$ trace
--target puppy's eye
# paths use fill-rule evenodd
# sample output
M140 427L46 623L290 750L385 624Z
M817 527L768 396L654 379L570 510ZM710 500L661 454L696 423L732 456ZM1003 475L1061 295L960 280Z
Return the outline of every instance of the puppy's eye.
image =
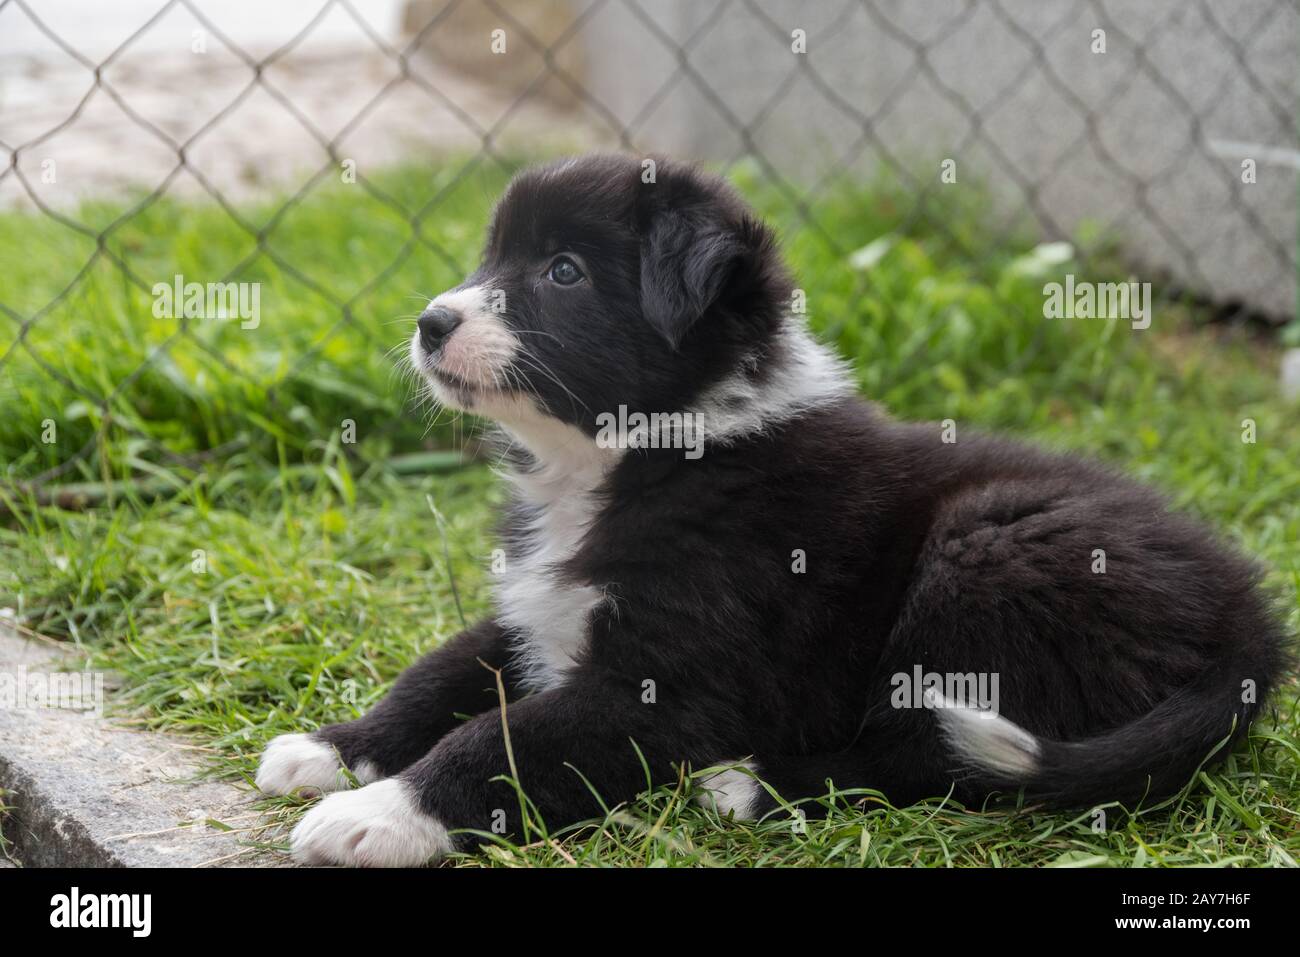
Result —
M546 277L558 285L565 286L570 286L575 284L585 277L574 261L566 257L559 257L551 264Z

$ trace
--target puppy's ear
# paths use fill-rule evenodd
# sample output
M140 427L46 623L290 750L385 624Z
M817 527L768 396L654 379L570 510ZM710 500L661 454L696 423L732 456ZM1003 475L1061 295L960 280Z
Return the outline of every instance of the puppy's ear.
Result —
M691 209L662 209L652 216L642 235L640 267L641 303L644 316L674 348L678 347L690 329L723 294L747 252L747 248L735 229L713 211L697 208Z

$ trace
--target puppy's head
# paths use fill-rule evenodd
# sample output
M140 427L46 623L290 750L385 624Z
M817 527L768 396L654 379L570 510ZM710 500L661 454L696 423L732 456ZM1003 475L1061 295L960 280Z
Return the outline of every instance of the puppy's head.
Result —
M460 285L436 297L421 316L410 346L412 360L443 404L513 424L542 414L594 434L598 415L620 408L648 413L679 411L712 384L735 374L752 375L784 315L791 290L771 233L722 180L685 165L658 160L651 176L641 159L597 154L527 171L515 178L496 207L480 266Z

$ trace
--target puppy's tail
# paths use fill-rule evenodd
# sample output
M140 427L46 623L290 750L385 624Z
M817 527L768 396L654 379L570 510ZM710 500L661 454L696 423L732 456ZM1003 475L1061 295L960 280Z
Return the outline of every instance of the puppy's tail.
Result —
M1137 719L1096 736L1079 741L1057 741L1033 735L1010 720L939 698L930 701L947 745L971 780L986 787L1013 789L1023 788L1028 799L1058 807L1083 807L1114 801L1129 804L1171 795L1186 785L1198 768L1222 757L1246 732L1268 690L1274 672L1273 668L1252 669L1239 666L1223 668L1180 690Z

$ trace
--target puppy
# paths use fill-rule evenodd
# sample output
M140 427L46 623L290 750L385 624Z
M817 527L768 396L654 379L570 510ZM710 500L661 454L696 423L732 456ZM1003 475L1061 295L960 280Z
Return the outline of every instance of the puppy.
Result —
M894 423L859 398L840 364L790 313L792 286L770 231L720 179L662 160L651 177L637 159L595 155L521 173L496 207L480 268L429 304L410 343L410 359L440 403L499 423L514 495L502 529L506 554L492 617L448 641L402 674L389 695L362 719L272 741L256 778L263 792L335 791L307 814L291 836L295 855L312 864L417 865L476 842L466 831L521 834L519 785L549 829L592 817L655 784L674 781L682 765L699 772L698 792L723 812L749 819L834 789L878 789L897 804L951 793L969 803L1008 790L1056 806L1167 796L1241 738L1286 664L1282 631L1257 589L1257 569L1151 493L1098 466L987 437L945 442L939 427ZM495 677L484 666L499 670L509 705L503 723ZM366 785L345 791L344 765Z

